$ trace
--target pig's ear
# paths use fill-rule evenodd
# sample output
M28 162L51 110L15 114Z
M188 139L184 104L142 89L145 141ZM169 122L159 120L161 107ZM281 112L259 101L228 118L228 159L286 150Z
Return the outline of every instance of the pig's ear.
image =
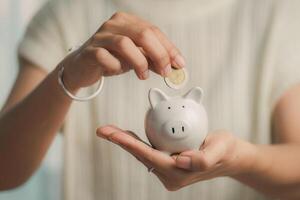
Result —
M160 90L156 88L151 88L149 91L148 97L152 108L154 108L156 104L157 104L162 101L164 101L168 99L168 96L165 94Z
M186 99L191 99L197 102L198 103L200 103L202 99L203 94L203 90L199 87L195 87L193 88L186 93L183 97Z

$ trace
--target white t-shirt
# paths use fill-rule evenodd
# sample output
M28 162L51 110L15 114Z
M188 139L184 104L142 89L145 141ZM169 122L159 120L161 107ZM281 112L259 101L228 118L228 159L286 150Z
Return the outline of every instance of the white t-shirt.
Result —
M19 53L37 65L49 71L53 70L66 53L68 48L84 42L117 10L134 13L158 26L179 47L186 59L190 79L186 87L179 91L174 91L166 87L161 77L153 73L147 81L139 81L132 71L123 75L107 78L101 95L87 103L74 102L67 117L64 129L65 136L64 179L64 198L70 200L90 200L94 199L113 200L177 200L187 199L191 200L208 199L215 200L266 199L266 197L230 178L223 177L197 183L175 192L168 192L154 175L148 173L146 168L134 158L117 146L96 137L95 130L100 125L113 124L133 131L146 141L144 129L144 117L149 105L147 95L149 88L156 87L171 95L183 93L195 86L201 86L205 92L204 103L209 116L210 130L221 129L231 130L236 136L254 143L267 144L271 142L270 119L272 108L286 89L300 81L300 1L294 0L277 1L273 0L106 0L55 0L45 5L32 20L20 45Z

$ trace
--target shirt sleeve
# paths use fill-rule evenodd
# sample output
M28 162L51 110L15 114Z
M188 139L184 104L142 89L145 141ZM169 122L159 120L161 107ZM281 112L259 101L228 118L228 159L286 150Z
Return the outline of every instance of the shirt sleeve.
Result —
M28 60L49 72L53 70L59 62L67 53L67 49L64 44L63 29L62 24L60 21L57 6L57 1L50 1L43 6L35 15L30 22L21 41L20 42L18 48L18 55Z
M274 63L272 85L270 98L271 112L273 110L280 99L288 89L300 83L300 22L298 19L300 18L300 14L298 10L300 9L300 1L281 1L280 8L280 12L278 13L277 20L276 28L273 39L276 44L274 48L276 52L271 58Z

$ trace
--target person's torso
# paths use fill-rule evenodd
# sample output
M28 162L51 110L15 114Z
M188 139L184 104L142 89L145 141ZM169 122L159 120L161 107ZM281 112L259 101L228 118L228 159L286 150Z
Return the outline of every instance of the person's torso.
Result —
M126 2L119 5L112 1L89 0L84 3L78 4L78 10L84 10L78 19L76 27L87 29L67 41L67 45L74 45L83 42L97 30L103 21L107 19L117 10L127 10L149 20L160 28L174 42L184 55L189 76L188 84L181 90L172 90L165 85L163 78L153 73L147 81L139 81L133 71L122 75L106 78L103 90L97 98L86 104L74 103L71 110L65 126L66 140L65 194L67 199L96 199L113 200L117 199L128 200L146 200L159 199L164 200L195 199L220 199L224 200L243 199L265 199L262 195L230 178L219 178L212 180L199 182L175 192L168 192L154 175L148 173L146 168L133 157L118 147L95 136L95 130L99 125L114 124L124 129L131 130L147 141L144 129L144 118L149 105L147 96L150 88L157 87L171 95L177 95L182 94L194 86L200 86L204 91L204 97L203 101L209 117L209 130L224 129L232 131L237 137L257 143L268 143L270 138L267 120L268 115L260 113L259 108L268 101L258 95L262 86L263 65L261 61L261 57L264 46L263 40L266 36L272 5L269 1L258 2L229 0L214 6L200 9L198 14L189 7L185 10L177 10L178 14L195 12L193 15L171 20L170 16L163 20L164 16L172 12L172 2L166 13L156 12L153 4L145 5L149 11L144 13L136 7L126 7Z

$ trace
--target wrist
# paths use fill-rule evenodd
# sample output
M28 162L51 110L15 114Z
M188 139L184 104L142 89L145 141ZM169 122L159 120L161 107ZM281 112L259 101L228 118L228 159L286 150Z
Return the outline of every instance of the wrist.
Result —
M237 149L240 151L237 156L239 157L238 162L235 164L238 168L233 176L234 177L241 175L248 174L252 174L255 170L256 172L257 165L257 161L258 149L256 145L246 141L239 139L237 139Z
M63 82L67 90L71 92L76 92L81 88L90 86L104 78L100 72L102 70L94 70L98 68L89 68L85 63L81 64L81 59L76 56L75 53L77 52L72 52L69 56L60 63L58 68L60 69L62 67L64 68L62 76Z
M266 159L264 155L264 150L265 146L264 145L260 145L254 144L244 141L242 141L244 150L243 156L240 163L241 169L240 171L232 176L231 177L239 181L249 184L251 184L251 180L255 177L260 177L261 175L265 175L269 171L272 164L270 159Z
M65 84L63 79L64 77L64 70L65 70L64 66L60 66L58 69L58 82L65 94L71 98L72 99L78 101L87 101L92 99L98 95L101 91L104 83L104 77L101 77L99 82L98 87L95 92L88 96L83 97L79 97L74 94L80 87L71 87L71 91L70 88L67 88L66 84ZM72 85L75 86L75 85L76 84Z
M78 71L76 66L74 63L74 59L76 59L77 58L76 53L77 50L72 50L66 57L65 59L61 61L58 65L58 69L59 71L62 67L64 68L62 76L62 80L67 90L74 94L82 87L80 84L80 75L78 75L77 71ZM77 62L76 60L75 63Z
M66 91L63 90L67 90L70 93L75 95L80 88L77 84L73 84L73 81L71 81L72 79L70 77L69 73L66 73L66 69L65 66L60 63L53 72L54 77L59 86L60 90L64 91L64 94L66 94Z
M81 87L78 83L78 81L75 81L74 77L76 76L74 75L73 75L71 70L69 70L69 68L64 67L64 70L62 76L62 80L67 90L71 92L73 94L75 94ZM64 66L59 66L62 67Z
M71 99L67 96L58 80L59 78L59 73L61 72L59 72L61 68L60 67L56 67L51 73L49 73L48 77L50 81L51 85L51 86L53 89L52 91L56 93L52 95L54 95L58 97L58 96L60 97L64 97L62 98L66 99L70 100ZM78 91L76 90L70 90L70 92L72 92L76 93Z

